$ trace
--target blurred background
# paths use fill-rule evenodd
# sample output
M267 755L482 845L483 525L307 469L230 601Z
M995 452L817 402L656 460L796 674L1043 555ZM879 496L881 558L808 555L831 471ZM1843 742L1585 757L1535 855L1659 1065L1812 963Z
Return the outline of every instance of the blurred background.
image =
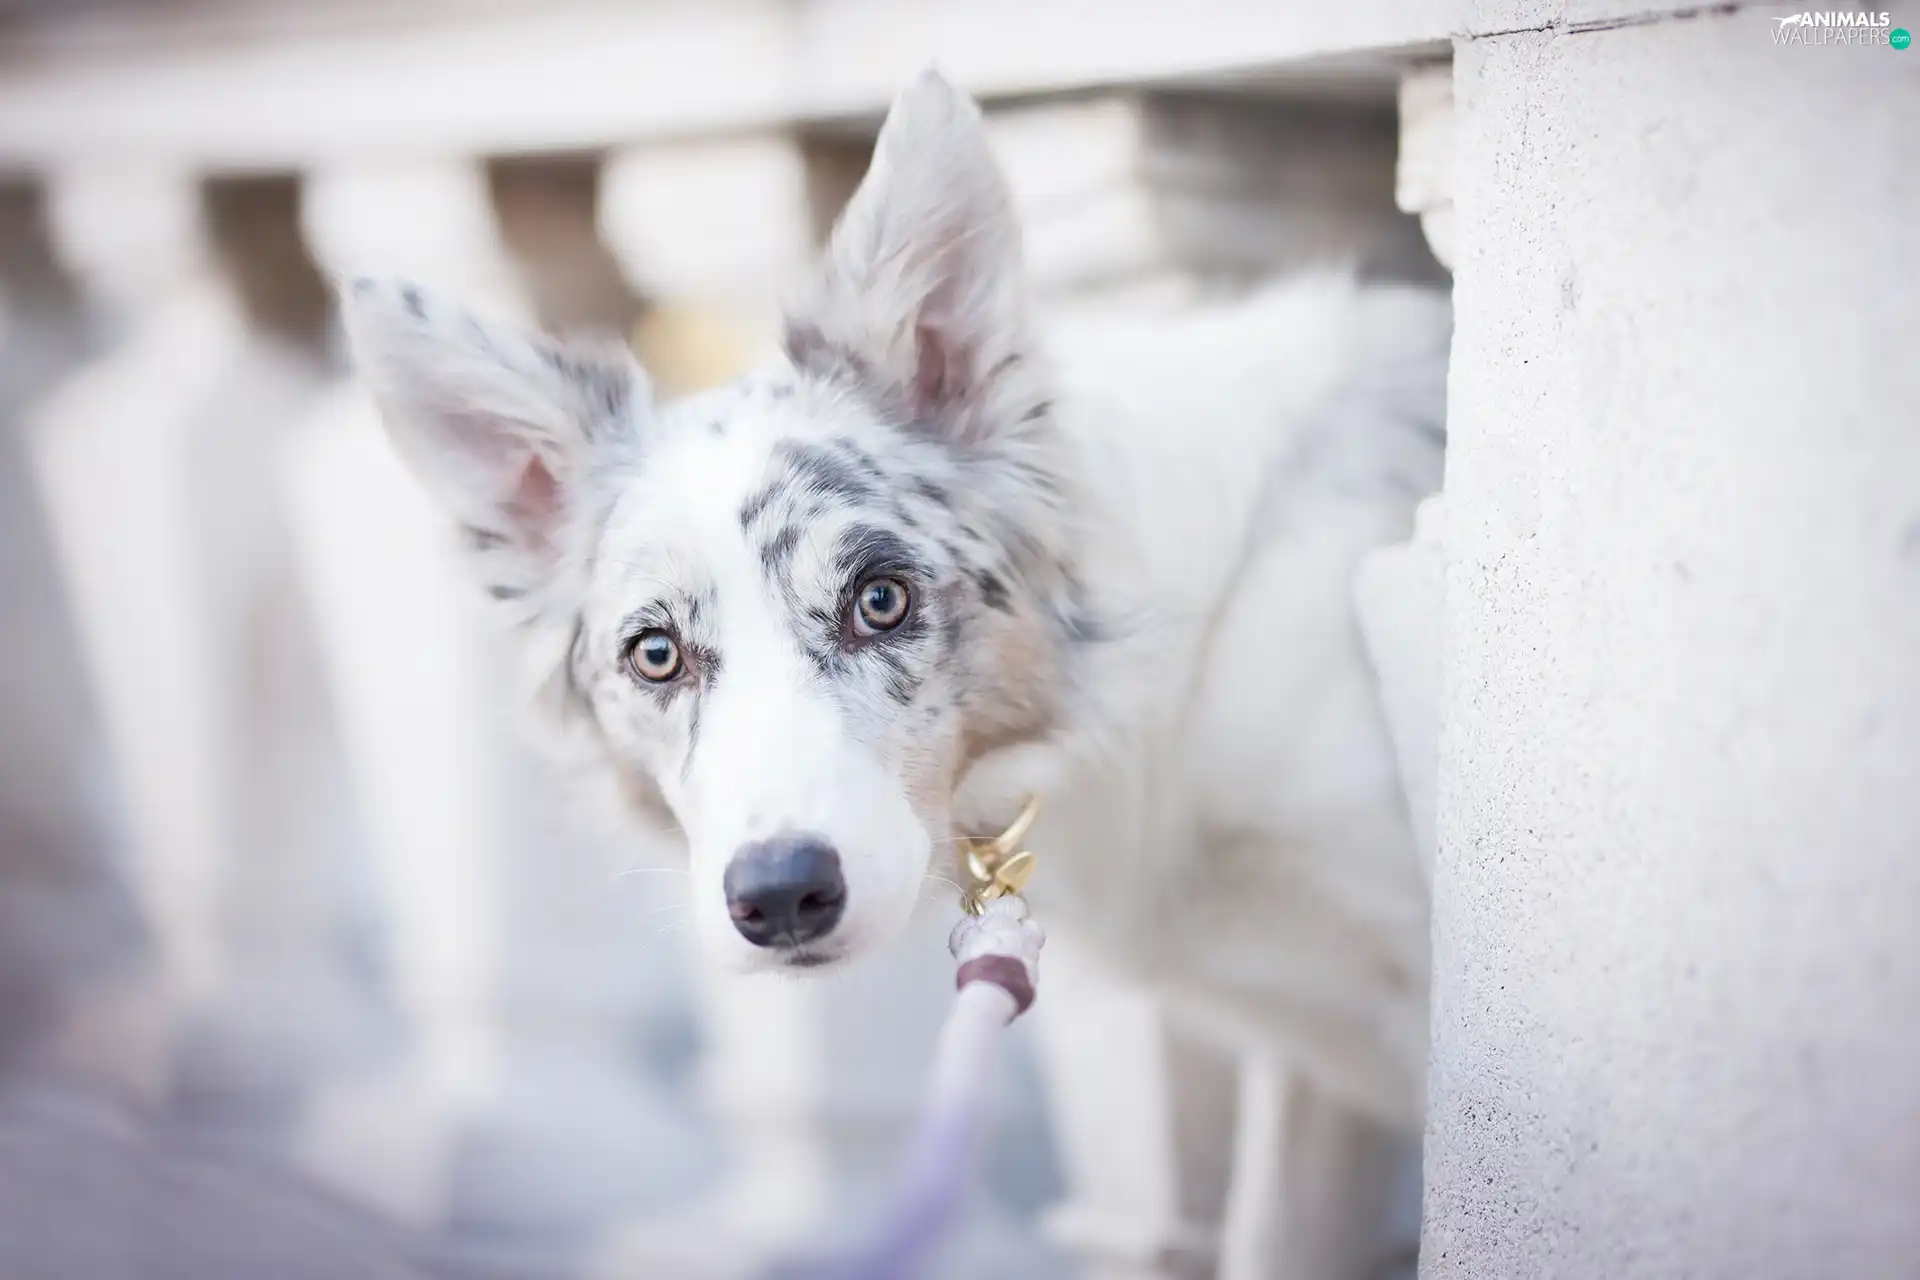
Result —
M521 743L491 637L448 543L342 363L327 278L343 271L399 271L509 319L626 334L668 395L723 379L770 349L780 306L859 176L887 100L929 61L981 98L1022 218L1037 302L1052 315L1168 312L1310 262L1445 284L1457 269L1446 488L1356 592L1421 846L1433 859L1434 1014L1425 1151L1296 1091L1266 1097L1278 1206L1235 1204L1236 1066L1056 931L1040 1004L1015 1027L988 1144L940 1279L1252 1280L1227 1221L1281 1240L1289 1280L1400 1275L1437 1277L1909 1277L1920 1249L1920 489L1920 290L1914 284L1920 12L1867 29L1748 0L543 0L0 0L0 1275L12 1280L448 1277L706 1280L870 1224L918 1102L951 987L944 901L883 961L818 984L720 984L690 956L674 850L612 827Z
M1022 214L1039 302L1048 310L1171 310L1297 266L1339 259L1372 274L1445 281L1445 15L1304 5L830 0L5 0L0 5L0 1069L0 1272L12 1280L272 1276L693 1277L734 1274L772 1249L862 1227L877 1208L920 1094L951 984L945 901L889 960L814 986L719 987L689 957L673 850L608 826L519 742L494 649L442 526L395 461L341 359L327 278L340 271L397 271L529 324L626 333L667 394L718 382L771 350L779 308L861 173L889 96L930 60L982 97ZM1174 1276L1210 1274L1227 1184L1232 1068L1170 1038L1150 1000L1073 963L1065 941L1056 1020L1018 1027L979 1181L941 1274L954 1277ZM1418 1187L1403 1145L1393 1201L1365 1203L1378 1274L1409 1262ZM1179 1113L1173 1081L1211 1081L1208 1115Z

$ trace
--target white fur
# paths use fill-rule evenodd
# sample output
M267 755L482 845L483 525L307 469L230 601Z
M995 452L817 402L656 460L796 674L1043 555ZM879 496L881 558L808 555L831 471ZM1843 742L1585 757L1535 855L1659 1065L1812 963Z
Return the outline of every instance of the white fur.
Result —
M672 815L689 841L699 927L718 962L763 969L792 959L742 941L726 916L720 883L735 849L783 830L816 834L838 848L849 888L847 916L813 961L871 952L900 929L952 833L999 829L1028 793L1044 793L1034 904L1245 1033L1279 1041L1337 1094L1395 1121L1418 1114L1426 993L1425 889L1349 598L1354 567L1366 549L1406 536L1414 502L1438 485L1448 317L1443 299L1327 275L1275 287L1246 302L1177 319L1038 335L1028 320L1013 214L972 102L931 75L902 94L791 334L793 364L664 408L622 354L556 359L535 340L496 331L403 287L364 284L348 296L348 328L403 451L462 521L482 527L482 568L522 633L543 699L643 808ZM917 630L876 641L828 626L848 584L850 532L881 525L911 545ZM710 657L681 687L649 688L620 665L622 639L651 609Z
M958 809L989 825L1045 776L1049 806L1029 843L1046 857L1033 891L1036 908L1107 942L1116 961L1245 1027L1273 1032L1339 1096L1396 1122L1417 1118L1426 1044L1427 898L1393 759L1350 602L1354 567L1367 549L1408 536L1413 502L1439 484L1438 442L1405 429L1408 419L1437 424L1444 400L1449 313L1442 299L1403 289L1366 289L1336 275L1292 281L1235 306L1190 317L1073 334L1054 345L1063 415L1087 501L1086 570L1091 593L1152 620L1136 642L1114 646L1098 669L1095 736L1056 760L983 761Z

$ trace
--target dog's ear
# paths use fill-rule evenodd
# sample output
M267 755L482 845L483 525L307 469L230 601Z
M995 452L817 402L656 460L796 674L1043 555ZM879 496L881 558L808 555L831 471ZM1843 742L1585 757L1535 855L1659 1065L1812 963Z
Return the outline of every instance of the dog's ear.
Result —
M645 377L626 348L611 342L595 347L566 345L488 324L408 283L362 278L343 289L342 316L356 363L371 388L397 448L431 494L482 544L528 553L535 562L557 552L556 537L597 449L614 445L633 431L648 394Z
M811 372L856 379L882 395L890 408L967 441L995 428L998 382L1017 363L1026 339L1018 226L1004 181L989 151L981 112L973 100L930 69L896 99L881 130L869 171L836 225L823 267L810 296L789 318L786 350L796 365Z

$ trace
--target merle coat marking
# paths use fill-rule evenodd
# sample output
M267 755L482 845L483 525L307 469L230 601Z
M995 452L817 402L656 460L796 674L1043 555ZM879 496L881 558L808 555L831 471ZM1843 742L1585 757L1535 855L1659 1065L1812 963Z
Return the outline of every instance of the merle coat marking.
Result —
M793 313L783 365L678 404L658 405L624 349L563 346L480 323L409 285L358 283L344 301L353 346L403 455L464 527L482 578L519 635L538 703L650 815L669 816L687 835L700 933L718 962L749 969L851 957L877 948L901 928L952 833L1002 825L1028 792L1045 792L1036 908L1235 1021L1282 1038L1335 1091L1396 1119L1416 1114L1424 1040L1426 894L1348 600L1354 564L1369 548L1406 536L1413 502L1438 485L1448 314L1442 299L1326 275L1280 286L1237 306L1154 323L1039 334L1026 314L1015 222L972 102L931 74L903 94L885 125L870 173L838 225L812 293ZM841 925L805 958L747 945L729 925L721 882L734 851L782 830L815 834L839 849L849 893ZM867 635L855 615L860 591L877 578L904 585L911 607L896 629ZM674 680L649 684L625 660L637 636L656 628L671 635L684 662Z

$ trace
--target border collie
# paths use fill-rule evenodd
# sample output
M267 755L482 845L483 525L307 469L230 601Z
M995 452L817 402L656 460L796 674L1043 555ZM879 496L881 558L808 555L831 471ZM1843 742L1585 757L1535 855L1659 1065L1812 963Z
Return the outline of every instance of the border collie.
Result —
M564 344L485 323L403 281L356 280L342 299L351 343L400 452L464 530L486 587L512 622L538 704L617 781L639 815L685 833L697 929L713 962L742 971L828 967L882 948L906 923L929 875L948 874L958 835L999 831L1030 795L1043 797L1032 898L1038 916L1105 945L1112 959L1282 1045L1335 1095L1402 1123L1417 1116L1425 1037L1427 893L1350 598L1355 564L1368 549L1407 537L1415 503L1439 485L1450 313L1442 296L1328 273L1278 284L1239 302L1169 318L1042 332L1028 314L1015 218L974 102L930 71L898 98L809 292L787 317L784 359L723 388L661 405L624 347Z

